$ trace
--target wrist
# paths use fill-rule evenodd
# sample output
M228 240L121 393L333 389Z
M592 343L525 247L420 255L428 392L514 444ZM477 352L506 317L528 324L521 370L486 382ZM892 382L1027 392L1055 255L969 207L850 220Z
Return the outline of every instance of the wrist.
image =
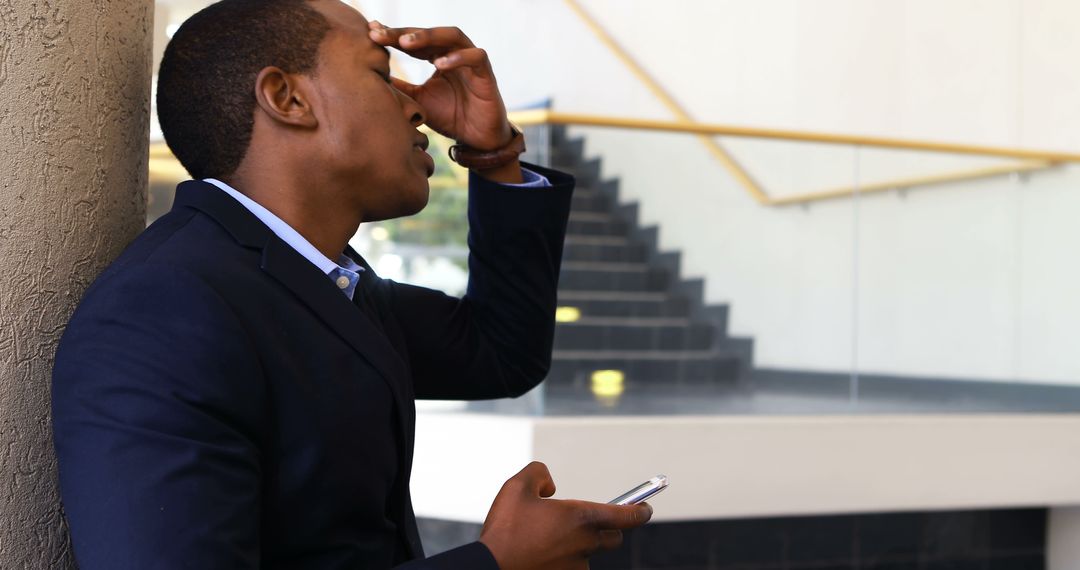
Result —
M512 125L510 127L511 136L509 141L501 147L493 150L481 150L462 144L456 144L450 147L448 152L450 159L458 164L488 177L490 175L498 176L504 173L517 178L517 182L520 183L520 164L519 157L526 149L523 133Z
M487 151L496 151L512 144L515 138L520 131L521 130L508 121L507 120L506 126L503 130L505 135L501 143L494 148L490 149L483 149Z
M501 184L522 184L524 179L520 162L517 158L511 162L491 169L471 169L471 171L489 181Z

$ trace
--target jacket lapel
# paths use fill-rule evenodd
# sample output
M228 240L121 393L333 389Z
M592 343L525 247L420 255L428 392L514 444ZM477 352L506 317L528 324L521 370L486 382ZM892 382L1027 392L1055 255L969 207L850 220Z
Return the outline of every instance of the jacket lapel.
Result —
M320 319L375 367L388 382L398 399L402 397L401 386L393 379L404 379L406 372L404 364L381 330L340 291L327 276L283 241L274 236L263 248L262 269L295 293L300 301L307 305Z
M224 227L243 246L262 249L261 269L286 287L333 331L374 367L389 387L394 397L403 434L407 434L407 405L402 383L408 381L405 364L381 330L340 291L326 275L276 235L253 214L225 193L212 185L199 181L183 182L177 190L174 208L191 207L206 213Z

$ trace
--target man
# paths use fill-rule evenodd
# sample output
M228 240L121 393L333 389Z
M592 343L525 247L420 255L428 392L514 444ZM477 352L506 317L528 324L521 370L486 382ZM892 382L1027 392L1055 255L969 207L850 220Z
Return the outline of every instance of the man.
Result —
M82 568L421 568L585 568L590 552L619 545L622 530L645 523L652 508L545 499L556 489L544 465L533 462L507 483L496 497L478 542L424 560L409 496L415 398L489 398L521 395L541 381L550 364L556 284L573 180L564 174L518 163L520 136L510 125L487 56L455 28L385 28L336 0L223 0L192 17L173 37L162 61L157 106L166 140L195 180L179 186L173 210L145 231L90 289L62 339L54 374L53 409L61 488L76 556ZM418 126L424 123L459 142L458 161L470 166L470 284L465 299L380 279L347 243L360 223L412 214L425 206L433 164ZM434 63L437 72L421 86L390 78L387 46Z

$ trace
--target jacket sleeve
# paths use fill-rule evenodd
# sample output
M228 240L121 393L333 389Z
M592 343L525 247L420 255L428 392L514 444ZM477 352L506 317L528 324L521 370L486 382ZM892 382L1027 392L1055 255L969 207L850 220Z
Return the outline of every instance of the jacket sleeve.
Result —
M476 541L425 559L414 561L395 567L399 570L458 570L462 569L477 570L499 570L499 566L491 552L483 543Z
M530 169L547 177L553 186L544 188L520 188L496 184L470 173L469 204L469 282L465 297L458 299L420 287L392 283L390 296L392 308L406 341L417 399L478 399L520 396L541 382L550 368L554 333L554 317L561 259L574 182L570 175L530 165Z
M259 567L260 461L256 439L266 411L261 369L247 335L225 301L197 277L165 266L142 265L123 269L97 282L71 321L60 346L53 375L53 424L63 503L68 518L75 555L82 570L176 568L255 568Z

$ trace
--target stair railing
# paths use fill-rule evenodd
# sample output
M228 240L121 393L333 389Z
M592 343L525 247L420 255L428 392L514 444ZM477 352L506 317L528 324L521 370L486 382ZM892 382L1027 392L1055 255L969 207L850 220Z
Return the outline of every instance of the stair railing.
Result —
M980 145L911 140L906 139L749 127L694 122L686 120L671 121L566 113L548 110L530 110L511 113L511 120L522 127L556 125L615 128L645 131L684 133L707 137L722 136L867 147L1017 159L1004 164L980 167L935 174L894 179L851 187L839 187L779 197L770 196L760 185L751 195L761 204L771 206L802 204L824 200L850 197L854 191L864 194L921 186L927 186L1049 169L1063 164L1080 162L1080 154Z
M771 207L851 197L855 193L864 194L922 186L929 186L1051 169L1064 163L1080 162L1080 154L976 145L789 130L758 128L696 122L665 88L612 37L610 33L575 0L563 0L570 9L594 35L677 119L670 121L575 114L541 110L512 113L512 120L522 126L550 125L554 124L688 133L697 136L708 150L757 203ZM779 197L771 195L731 153L717 140L717 136L737 137L871 147L1018 159L1005 164L893 179L867 184L830 188Z

